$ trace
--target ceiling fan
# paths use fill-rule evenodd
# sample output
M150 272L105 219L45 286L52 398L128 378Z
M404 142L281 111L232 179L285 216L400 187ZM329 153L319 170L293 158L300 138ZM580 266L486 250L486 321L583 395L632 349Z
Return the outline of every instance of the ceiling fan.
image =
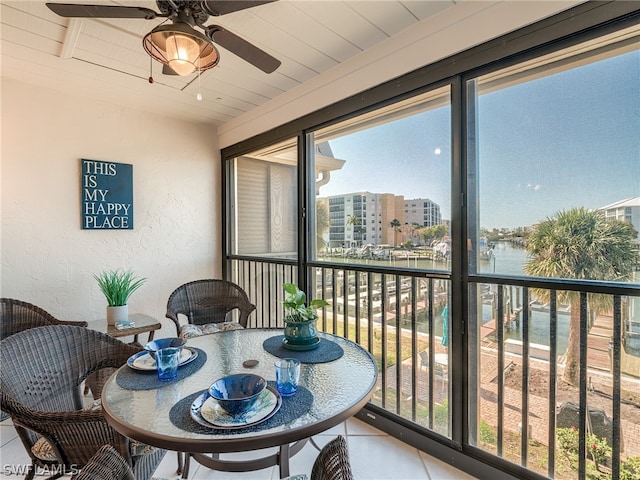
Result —
M148 54L163 65L163 74L185 75L210 69L217 65L220 57L214 43L218 44L266 73L271 73L279 67L281 62L249 42L218 25L204 25L210 16L219 16L272 2L277 0L201 0L197 1L157 0L158 12L148 8L131 6L46 3L47 7L59 16L66 17L97 18L122 18L151 20L160 17L168 18L172 23L163 23L152 30L143 38L143 46Z

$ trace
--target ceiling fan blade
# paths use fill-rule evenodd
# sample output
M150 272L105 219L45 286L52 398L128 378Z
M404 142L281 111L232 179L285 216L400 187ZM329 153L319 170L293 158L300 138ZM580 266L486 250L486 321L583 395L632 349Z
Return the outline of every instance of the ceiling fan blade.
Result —
M148 8L105 5L62 4L54 3L46 3L47 7L56 14L63 17L116 18L131 18L152 19L160 16L164 16Z
M218 0L205 0L201 2L204 10L212 16L219 16L257 6L264 4L271 3L278 0Z
M207 27L206 33L213 41L266 73L271 73L277 69L281 64L281 62L267 53L245 40L220 26L212 25Z

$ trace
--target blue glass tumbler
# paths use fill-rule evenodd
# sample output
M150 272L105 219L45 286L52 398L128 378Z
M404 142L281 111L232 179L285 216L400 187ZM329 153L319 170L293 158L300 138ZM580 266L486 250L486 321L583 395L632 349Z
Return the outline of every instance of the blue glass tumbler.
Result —
M170 381L176 378L180 355L182 349L171 347L158 350L155 355L158 377L159 381Z
M283 358L275 362L276 383L278 392L283 396L290 396L295 394L298 388L299 377L300 373L300 361L293 358Z

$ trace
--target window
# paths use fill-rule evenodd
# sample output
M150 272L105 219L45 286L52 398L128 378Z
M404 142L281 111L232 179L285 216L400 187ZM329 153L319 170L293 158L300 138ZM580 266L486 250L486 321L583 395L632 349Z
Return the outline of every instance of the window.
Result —
M446 439L440 447L463 464L471 457L522 479L534 472L553 478L587 478L594 470L587 448L591 426L583 416L575 432L560 421L556 408L567 403L579 404L580 413L597 406L612 422L606 440L611 449L601 466L621 478L625 460L640 456L640 443L632 440L637 426L637 374L640 363L640 240L629 237L631 227L640 230L640 61L636 10L633 17L602 18L613 6L588 2L571 11L480 47L375 88L375 95L354 98L288 125L306 145L300 163L308 174L303 225L288 223L279 242L268 241L280 227L269 212L298 218L290 209L296 202L296 141L284 142L242 157L229 154L235 169L228 172L236 181L229 201L234 242L227 258L232 277L242 284L259 308L251 326L280 326L281 307L269 286L303 278L313 298L325 298L330 305L318 312L322 330L357 341L374 356L380 368L379 385L368 408L377 427L394 420L393 434L423 449L433 440ZM599 245L592 237L573 248L585 261L565 270L528 270L527 263L544 260L543 250L529 252L526 247L534 232L560 212L577 209L617 227L629 256L614 266L599 268L618 254L592 254ZM568 434L584 449L573 462L559 439ZM284 194L270 182L288 178L295 186ZM250 200L257 195L270 206L254 208ZM576 14L591 28L574 30ZM565 382L565 373L579 373L575 384ZM308 248L303 252L295 252L298 236ZM264 239L243 241L241 235L263 235ZM506 45L514 54L498 62ZM250 177L263 183L254 193ZM424 77L435 83L418 85ZM289 166L289 177L278 167ZM280 139L279 127L272 137Z
M329 215L327 224L317 223L315 256L319 260L332 261L337 258L353 263L393 265L397 258L405 258L410 249L415 258L414 267L432 270L449 270L450 264L432 247L439 242L450 242L449 233L442 219L450 218L451 177L450 134L450 110L449 87L433 90L408 100L386 107L315 132L316 208L321 219L325 206L340 205L341 216ZM365 197L369 202L369 215L378 217L379 237L371 238L361 235L365 227L365 209L356 208ZM422 218L430 211L438 211L427 223ZM422 209L409 210L408 205L415 207L425 205ZM381 244L394 247L382 249ZM426 196L433 200L425 201Z
M577 289L584 280L640 284L640 244L635 234L640 228L640 56L637 27L469 79L468 83L468 186L470 205L468 216L471 241L470 274L554 279ZM565 415L580 402L579 387L600 392L589 396L589 406L610 418L613 412L614 331L620 331L621 398L626 398L636 387L629 383L629 364L637 364L640 342L626 319L639 316L638 297L549 288L510 285L503 282L474 284L472 275L468 298L472 342L469 347L471 444L550 476L569 467L557 451L554 464L548 457L544 466L532 459L534 448L517 440L524 424L533 441L553 447L557 435L556 449L562 449L561 439L578 433ZM622 406L619 413L624 439L636 413ZM611 447L614 438L595 428L590 445L602 438ZM518 432L507 419L506 408L519 410ZM557 420L555 435L548 433L549 418ZM482 384L477 379L493 376L496 381Z
M233 254L288 258L297 258L297 220L298 216L297 193L297 168L296 141L292 140L268 148L235 158L233 166L235 173L235 182L232 189L235 200L232 204L231 219L233 220L230 238Z
M617 281L633 281L631 269L624 266L638 261L635 252L620 258L619 265L585 265L581 271L566 270L550 263L546 269L531 263L532 258L523 247L536 239L530 235L538 225L552 219L550 226L573 231L595 211L604 217L628 222L636 231L640 230L640 55L635 28L484 75L469 81L467 88L474 102L469 106L470 128L470 143L475 148L468 152L471 172L469 187L470 199L477 197L477 203L469 216L474 252L470 259L472 272ZM575 241L586 242L583 261L611 255L605 250L597 250L597 246L604 238L582 238ZM636 215L625 215L625 208L636 211ZM613 235L624 228L613 228L608 234ZM631 238L628 242L637 244L637 239Z

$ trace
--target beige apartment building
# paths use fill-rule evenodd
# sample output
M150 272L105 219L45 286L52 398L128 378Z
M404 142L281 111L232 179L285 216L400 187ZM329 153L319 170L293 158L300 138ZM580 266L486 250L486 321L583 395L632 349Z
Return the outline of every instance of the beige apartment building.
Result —
M416 224L422 226L429 226L441 224L440 206L429 199L404 200L404 196L387 193L358 192L341 195L331 196L317 200L327 202L329 213L329 228L323 235L324 243L330 248L347 247L355 247L369 244L376 245L387 245L396 246L403 242L402 230L405 224Z

